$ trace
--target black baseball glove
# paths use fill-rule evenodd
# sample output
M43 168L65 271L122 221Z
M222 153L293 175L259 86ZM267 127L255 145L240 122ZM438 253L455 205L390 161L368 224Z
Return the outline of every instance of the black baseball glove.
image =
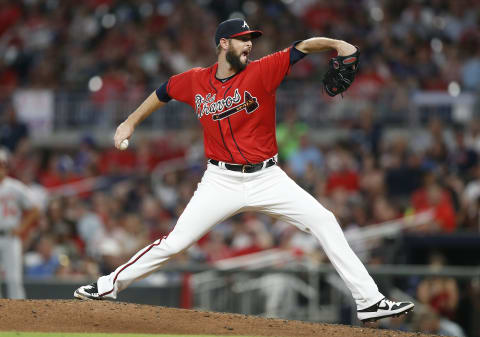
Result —
M358 69L359 57L359 53L358 48L355 53L347 56L338 56L330 59L329 64L329 68L327 72L323 78L323 84L324 88L328 95L332 97L342 93L347 90L354 80Z

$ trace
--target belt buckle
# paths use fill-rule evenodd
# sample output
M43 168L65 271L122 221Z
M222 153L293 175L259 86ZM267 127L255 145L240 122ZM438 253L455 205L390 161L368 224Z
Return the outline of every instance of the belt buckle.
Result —
M250 164L246 164L242 166L242 173L247 173L244 171L250 167L252 167L254 166Z

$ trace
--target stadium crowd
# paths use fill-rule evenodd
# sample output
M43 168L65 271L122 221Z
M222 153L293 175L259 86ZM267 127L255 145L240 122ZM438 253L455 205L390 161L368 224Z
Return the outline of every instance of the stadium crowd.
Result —
M153 89L174 74L195 66L207 66L215 61L212 37L218 22L235 12L246 16L250 25L264 31L265 37L255 41L254 58L288 46L295 40L316 35L340 38L358 45L362 53L361 71L348 93L349 99L366 101L354 116L338 125L348 136L329 142L317 143L314 129L302 119L301 107L291 104L280 119L277 129L281 165L295 180L335 214L346 231L391 221L426 210L432 210L433 218L411 230L413 235L480 233L480 120L472 120L464 125L450 125L439 117L429 117L423 133L412 135L405 132L386 137L387 120L377 118L387 106L389 116L406 114L409 95L416 90L447 90L453 81L463 90L477 94L480 87L480 5L476 0L384 1L252 1L92 0L84 1L62 0L0 0L0 144L11 150L10 173L29 186L42 214L36 226L24 235L25 275L30 278L61 277L93 278L111 271L148 243L169 233L194 191L205 164L199 130L192 130L188 142L172 141L176 134L170 133L160 137L140 139L125 152L101 146L87 134L75 148L38 148L32 141L27 126L18 119L10 98L18 88L47 88L57 90L86 91L92 76L101 76L103 85L89 97L100 106L119 98L137 104ZM289 248L323 262L327 260L312 237L265 216L246 212L220 224L179 259L212 263L222 259L276 247ZM440 315L464 325L472 323L458 312L463 296L456 281L440 282L439 293L427 292L437 280L414 280L403 288L433 310L420 324L434 320ZM325 55L305 59L295 66L284 85L287 89L301 79L321 95L319 81L327 59ZM413 262L401 254L394 256L386 254L381 242L374 253L361 255L367 263ZM448 263L438 252L431 252L429 264ZM480 289L468 284L468 291L480 295ZM171 165L173 159L182 159L181 165ZM326 98L324 104L336 104Z
M0 49L1 53L0 76L1 98L8 98L18 86L75 90L86 90L90 77L100 74L103 78L103 87L93 98L102 103L111 95L118 94L137 101L144 96L146 88L156 88L169 76L195 66L204 66L215 62L212 37L219 20L235 13L246 15L251 26L263 30L267 38L256 40L253 59L287 46L296 40L317 35L344 39L359 46L362 53L362 70L350 91L361 97L376 98L382 91L402 88L407 91L417 88L428 90L446 89L451 81L457 81L464 90L476 90L480 82L480 60L478 22L478 0L439 0L394 2L386 1L315 1L311 0L289 1L237 1L205 0L193 1L151 0L137 1L117 0L60 1L50 0L1 0L0 5ZM320 78L325 64L324 59L311 57L292 69L292 78Z

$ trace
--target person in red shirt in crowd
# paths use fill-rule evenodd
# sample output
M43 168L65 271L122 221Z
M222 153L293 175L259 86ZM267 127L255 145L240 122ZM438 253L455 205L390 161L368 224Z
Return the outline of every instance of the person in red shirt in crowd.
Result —
M459 302L459 288L457 282L453 277L441 276L430 276L423 279L420 283L417 289L417 297L423 304L427 305L430 309L439 314L450 319L456 319L455 315ZM440 271L446 264L446 257L439 252L433 252L429 258L429 269L433 271Z
M53 155L48 159L47 169L41 172L39 178L41 185L48 189L52 189L60 186L66 184L77 182L83 178L74 171L74 164L72 159L67 155Z
M331 194L338 189L342 189L350 193L358 191L360 187L358 174L353 167L353 158L347 151L340 146L337 146L333 152L327 156L327 165L331 171L329 175L328 175L326 188L327 194Z
M456 221L455 212L450 194L435 181L435 176L431 172L426 174L424 181L424 186L413 193L411 199L412 207L418 212L424 211L432 209L434 213L433 218L433 222L426 224L420 229L431 232L442 232L449 233L455 231L457 225Z
M12 26L16 24L20 19L22 15L22 11L21 7L16 0L4 0L0 2L0 36L8 30Z

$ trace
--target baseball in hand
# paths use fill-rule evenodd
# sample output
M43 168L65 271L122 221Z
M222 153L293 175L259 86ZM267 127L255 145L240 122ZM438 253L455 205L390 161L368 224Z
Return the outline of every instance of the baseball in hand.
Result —
M129 140L128 139L124 139L121 143L119 148L121 149L119 150L124 150L128 148L129 144Z

